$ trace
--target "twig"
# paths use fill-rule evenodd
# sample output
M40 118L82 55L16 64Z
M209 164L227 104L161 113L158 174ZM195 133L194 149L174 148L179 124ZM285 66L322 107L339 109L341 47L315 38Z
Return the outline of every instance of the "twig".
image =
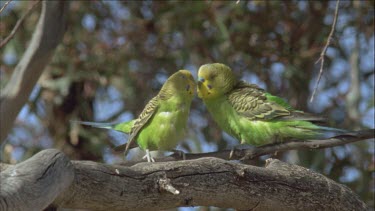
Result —
M2 40L0 44L0 48L1 48L7 44L14 36L19 28L21 24L27 16L31 14L31 12L35 7L41 0L37 0L31 7L30 6L24 15L19 19L9 35L4 39Z
M245 155L239 160L244 160L253 159L260 156L269 154L273 154L277 152L299 149L307 149L311 150L316 149L330 148L331 147L340 146L346 144L365 140L374 139L374 131L372 128L371 130L363 131L361 136L355 136L345 135L326 139L320 140L297 141L289 142L275 145L260 147L254 149L246 150Z
M164 190L168 192L174 194L172 195L176 195L180 194L180 191L176 189L176 188L172 186L171 181L169 178L162 178L158 180L158 183L160 191Z
M324 47L321 53L319 58L316 62L316 63L321 62L318 78L315 85L312 96L311 97L310 102L312 102L316 93L323 71L324 63L324 58L327 50L330 44L335 28L337 20L338 14L339 0L337 0L336 5L334 17L333 23L332 24L330 33L327 39L326 45Z
M371 139L375 138L374 131L375 133L375 129L368 129L370 130L365 130L354 132L353 135L344 135L326 139L317 140L297 141L293 141L284 143L269 145L247 149L242 149L226 150L214 152L204 153L185 153L184 156L186 160L190 160L195 159L206 157L212 157L219 158L227 160L249 160L265 155L283 151L305 149L320 149L333 147L355 142ZM155 158L155 162L161 162L183 160L183 156L178 153L171 154L172 155L160 158ZM137 163L141 162L145 162L145 160L138 160L136 161L125 161L117 164L128 166L131 166Z
M8 5L12 0L9 0L6 2L5 3L1 9L0 10L0 15L1 13Z

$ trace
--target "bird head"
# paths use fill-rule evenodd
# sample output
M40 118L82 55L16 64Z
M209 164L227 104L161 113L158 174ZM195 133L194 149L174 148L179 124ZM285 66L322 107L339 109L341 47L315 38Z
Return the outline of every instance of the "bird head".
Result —
M196 83L190 71L186 70L180 70L175 73L171 75L163 86L162 90L167 91L171 93L175 93L180 95L184 97L190 97L192 98L194 96L195 92Z
M223 64L219 63L215 63L211 64L206 64L201 66L198 71L198 83L197 88L198 96L204 100L209 99L213 99L219 97L232 90L237 81L237 80L231 69L227 66Z

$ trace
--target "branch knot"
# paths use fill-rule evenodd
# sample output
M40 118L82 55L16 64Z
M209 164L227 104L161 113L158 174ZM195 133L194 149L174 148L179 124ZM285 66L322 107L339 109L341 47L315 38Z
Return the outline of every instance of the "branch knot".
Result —
M158 187L159 185L159 190L162 191L164 190L171 193L175 195L177 195L181 192L174 187L172 185L169 178L161 178L157 181Z

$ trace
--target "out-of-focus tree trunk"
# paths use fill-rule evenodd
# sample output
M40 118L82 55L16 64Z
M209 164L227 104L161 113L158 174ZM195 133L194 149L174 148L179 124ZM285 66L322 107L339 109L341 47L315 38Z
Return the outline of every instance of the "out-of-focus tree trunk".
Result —
M3 142L13 127L13 123L19 112L27 101L31 92L47 64L50 60L56 47L61 41L67 26L66 23L66 18L69 2L67 1L43 1L42 10L40 17L29 46L14 71L10 80L4 90L1 91L0 100L0 141Z
M361 97L360 86L359 53L360 49L359 43L359 39L358 35L356 36L355 37L355 44L351 52L350 59L350 79L351 83L348 94L346 96L346 108L352 127L354 128L358 126L359 119L361 118L359 111L359 104Z

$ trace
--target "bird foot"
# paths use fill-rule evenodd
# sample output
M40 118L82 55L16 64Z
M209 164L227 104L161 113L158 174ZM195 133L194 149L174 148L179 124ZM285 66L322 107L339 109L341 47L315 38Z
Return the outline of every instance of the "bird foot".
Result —
M147 157L147 162L155 162L154 158L152 157L150 152L147 148L146 151L146 155L141 159L146 159Z
M174 152L173 153L172 156L177 155L176 157L179 156L177 157L182 158L182 160L186 160L186 157L185 152L184 152L180 150L174 150L176 149L170 151Z
M233 159L235 157L239 157L234 155L236 154L234 153L241 153L241 151L248 149L254 148L253 146L245 144L238 144L240 145L236 145L232 147L230 152L229 155L229 160Z

